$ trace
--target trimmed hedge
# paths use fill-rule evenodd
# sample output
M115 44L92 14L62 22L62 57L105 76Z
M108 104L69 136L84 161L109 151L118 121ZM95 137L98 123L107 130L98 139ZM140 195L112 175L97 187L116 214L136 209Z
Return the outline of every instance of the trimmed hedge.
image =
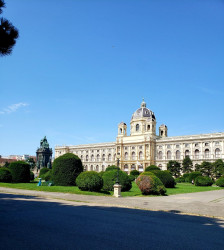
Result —
M44 168L41 168L39 174L39 178L44 178L44 176L50 169L46 167L42 167Z
M136 176L130 174L129 177L129 178L131 181L132 182L135 180Z
M195 180L198 176L202 176L202 173L198 171L197 171L190 173L188 177L187 177L185 181L191 183L193 179L194 182Z
M83 168L82 163L79 157L71 153L67 153L55 159L53 163L52 174L52 180L54 181L55 185L67 186L71 186L75 185L76 178L82 171L83 173Z
M52 173L51 168L49 171L45 173L42 177L45 181L50 181L52 178Z
M168 188L174 188L176 184L175 181L175 180L172 176L168 170L163 171L159 170L151 170L153 171L149 171L151 172L157 176L162 182L165 187Z
M34 179L34 174L31 170L30 172L30 180L33 181Z
M185 173L185 175L184 173L182 177L185 179L185 182L192 182L190 181L189 181L189 177L190 173Z
M160 179L153 174L154 173L148 172L144 172L137 178L136 183L141 191L144 195L154 194L159 195L163 195L166 193L166 189Z
M137 177L141 174L140 173L138 170L132 170L130 173L130 175Z
M175 179L175 182L178 183L184 183L185 182L185 178L182 176L183 177L179 177Z
M82 172L76 179L76 184L80 190L87 191L93 191L97 192L101 190L103 186L103 180L102 178L97 172L93 171L90 171L86 172Z
M16 161L18 162L14 162L10 163L9 168L10 171L12 175L12 182L19 183L26 183L30 182L30 165L27 163L23 161Z
M107 166L106 171L117 170L117 169L120 170L120 168L114 165L108 167Z
M3 168L0 168L0 182L4 182L9 183L12 181L12 175L9 169L5 167L1 167Z
M198 176L195 180L195 186L211 186L213 183L212 179L210 177L204 176Z
M220 177L215 183L216 185L220 187L224 187L224 177Z
M112 170L104 173L102 177L103 179L103 190L107 191L111 191L113 190L113 186L116 182L117 178L117 170ZM121 191L129 191L132 187L132 183L128 175L124 172L120 170L121 171L118 171L119 180L119 184L123 187L121 187Z
M145 170L145 172L151 171L154 170L160 170L160 168L154 165L152 165L148 166Z

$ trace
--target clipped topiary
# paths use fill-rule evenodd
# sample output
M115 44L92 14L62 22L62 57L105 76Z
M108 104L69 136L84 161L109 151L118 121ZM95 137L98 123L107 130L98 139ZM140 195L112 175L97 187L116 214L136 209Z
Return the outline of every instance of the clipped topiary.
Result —
M160 170L160 168L154 165L152 165L148 166L145 170L146 172L154 170Z
M154 173L148 172L144 172L137 178L136 183L141 191L143 193L141 194L148 195L153 194L160 195L164 195L166 192L166 190L163 184L160 179L153 174Z
M33 181L34 179L34 174L31 170L30 172L30 180Z
M183 177L179 177L175 179L175 182L178 183L184 183L185 182L185 178L182 176Z
M23 161L18 161L10 163L9 168L10 171L12 175L12 182L19 183L26 183L30 182L30 165L27 163Z
M185 182L192 182L190 181L189 181L189 177L190 173L185 173L185 175L184 173L182 177L185 179Z
M80 190L87 191L93 191L97 192L101 190L103 186L103 180L102 178L97 172L93 171L88 171L90 172L82 172L76 179L76 184Z
M213 183L212 179L210 177L204 176L199 176L195 179L194 184L195 182L195 186L211 186Z
M195 180L198 176L202 176L202 173L198 171L196 171L189 174L189 176L184 180L187 182L191 183L193 179L194 182Z
M116 182L117 178L117 170L110 170L112 171L107 171L103 174L102 179L103 177L103 190L107 191L111 191L113 190L113 186ZM131 180L130 180L128 175L124 172L120 170L121 171L118 171L119 180L119 184L123 187L121 187L121 191L128 191L132 188L132 184Z
M53 163L52 172L52 179L56 185L66 186L70 186L75 185L76 178L82 171L83 173L83 168L82 163L79 157L71 153L67 153L55 159Z
M168 188L174 188L176 184L174 179L170 173L169 171L165 170L166 171L156 170L151 170L153 171L149 171L151 172L157 176L162 182L165 187Z
M50 181L52 178L52 172L50 169L49 171L45 173L42 177L45 181Z
M224 187L224 177L220 177L215 183L216 185L220 187Z
M43 178L43 177L50 169L46 167L44 167L40 169L39 178Z
M132 183L136 178L136 176L129 174L131 175L128 175L130 180L131 180Z
M9 183L12 181L12 177L11 173L9 169L5 167L1 167L3 168L0 168L0 182L4 182Z
M106 171L117 170L117 169L120 170L120 168L114 165L108 167L107 166Z
M137 170L132 170L130 173L130 175L132 175L136 177L137 178L140 174L141 173Z

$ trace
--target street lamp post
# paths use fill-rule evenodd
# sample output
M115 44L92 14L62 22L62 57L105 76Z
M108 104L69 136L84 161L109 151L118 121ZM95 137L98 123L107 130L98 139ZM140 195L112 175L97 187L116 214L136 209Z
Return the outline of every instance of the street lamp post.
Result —
M119 163L120 161L118 156L117 159L117 175L116 184L119 184Z
M113 187L114 187L114 196L118 198L119 197L121 197L121 187L122 187L119 183L119 168L120 156L118 153L117 158L117 178L116 182Z

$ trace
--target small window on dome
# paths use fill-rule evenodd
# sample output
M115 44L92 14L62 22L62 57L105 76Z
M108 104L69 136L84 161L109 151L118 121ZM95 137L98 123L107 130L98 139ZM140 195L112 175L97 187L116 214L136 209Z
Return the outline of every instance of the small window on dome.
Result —
M139 131L139 124L137 124L136 127L136 131Z
M150 125L148 125L147 128L148 132L150 129Z

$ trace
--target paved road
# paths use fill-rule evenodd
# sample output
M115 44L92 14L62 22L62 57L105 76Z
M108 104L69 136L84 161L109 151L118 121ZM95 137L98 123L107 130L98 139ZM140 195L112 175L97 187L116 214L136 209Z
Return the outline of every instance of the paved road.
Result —
M224 245L224 220L220 219L196 216L184 215L159 211L146 211L133 209L123 208L88 205L80 202L76 202L48 199L41 197L29 196L10 194L0 194L0 249L97 249L170 249L174 250L187 249L223 249Z

